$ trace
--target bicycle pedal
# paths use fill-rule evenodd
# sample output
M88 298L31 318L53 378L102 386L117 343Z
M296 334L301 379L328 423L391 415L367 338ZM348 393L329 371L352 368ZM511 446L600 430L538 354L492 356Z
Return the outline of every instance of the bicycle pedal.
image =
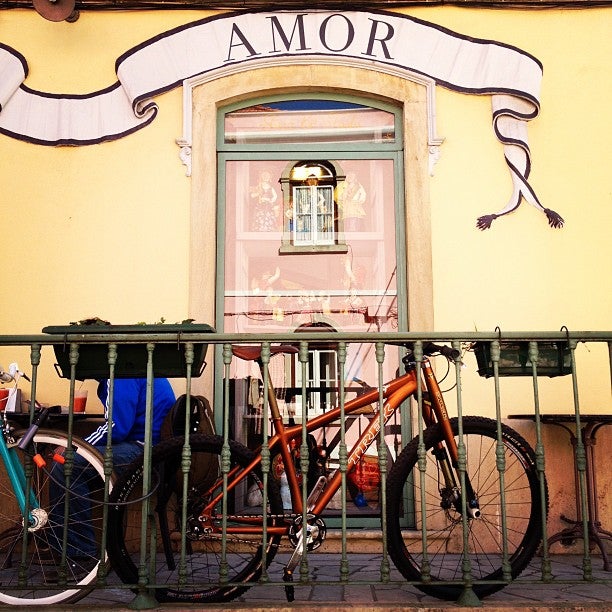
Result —
M294 588L291 584L291 586L287 585L286 587L285 585L285 592L286 598L289 603L294 601L295 597Z
M289 602L293 602L295 598L295 592L293 584L286 584L284 588L287 601ZM293 575L291 571L285 568L283 576L283 580L288 583L292 583L293 579Z

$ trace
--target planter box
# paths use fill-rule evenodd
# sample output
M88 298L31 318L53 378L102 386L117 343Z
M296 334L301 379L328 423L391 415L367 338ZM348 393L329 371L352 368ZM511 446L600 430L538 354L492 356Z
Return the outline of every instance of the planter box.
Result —
M70 351L70 343L63 340L67 334L86 337L90 335L117 334L126 335L138 333L162 334L196 333L203 332L210 333L215 332L213 328L205 324L165 325L99 325L49 326L42 329L43 333L62 336L61 342L52 342L57 361L56 369L60 377L71 378L71 369L69 357ZM185 342L179 340L166 344L156 344L153 354L153 373L154 377L185 378L187 374L187 366L185 360ZM94 344L80 344L75 378L79 380L90 379L101 379L109 377L108 353L108 343ZM117 344L117 358L115 366L115 378L146 378L148 354L146 341L130 344ZM199 377L203 372L208 344L203 342L194 342L194 362L191 368L191 377Z
M567 375L571 373L571 354L566 342L538 342L538 354L537 375L552 377ZM518 342L508 341L500 343L500 358L498 364L499 376L532 376L532 364L529 358L529 342ZM478 365L478 375L488 378L494 376L493 367L490 356L490 342L476 342L474 348Z

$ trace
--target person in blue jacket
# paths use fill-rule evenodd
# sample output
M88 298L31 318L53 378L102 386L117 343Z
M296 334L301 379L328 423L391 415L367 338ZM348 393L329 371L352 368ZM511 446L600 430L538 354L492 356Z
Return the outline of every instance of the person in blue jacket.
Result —
M119 474L135 459L144 453L147 379L114 379L111 436L114 472ZM70 504L71 526L68 536L67 556L69 564L80 566L100 558L91 523L91 505L88 498L88 477L94 477L93 469L76 454L70 484ZM174 392L168 380L164 378L156 378L153 382L152 413L152 431L153 445L159 441L160 429L165 417L176 400ZM54 552L61 553L61 528L63 521L64 495L64 469L56 465L52 471L54 480L50 493L55 502L50 513L52 523L57 526L55 537L57 548ZM110 380L100 380L96 393L104 406L105 422L84 439L104 456L109 432L109 420ZM85 471L93 472L90 476Z
M147 384L146 379L115 379L113 393L113 415L112 434L113 460L116 472L120 474L121 468L141 453L145 438L145 420ZM153 415L152 427L153 445L159 441L161 425L166 415L176 400L172 387L167 379L159 378L154 380L152 409ZM110 380L100 380L98 387L97 394L104 407L105 423L101 425L84 439L103 453L107 443L110 388Z

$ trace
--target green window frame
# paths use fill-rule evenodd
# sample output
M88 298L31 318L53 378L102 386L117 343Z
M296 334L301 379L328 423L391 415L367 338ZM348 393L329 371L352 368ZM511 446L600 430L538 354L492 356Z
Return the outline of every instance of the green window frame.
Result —
M251 283L242 282L242 290L235 289L233 298L227 291L226 280L237 274L235 268L244 265L257 249L278 236L275 252L281 262L293 257L320 257L347 258L355 251L357 244L370 244L379 254L388 249L390 239L396 263L392 276L395 294L377 296L381 303L384 297L395 304L393 329L407 330L407 296L405 261L404 179L403 154L403 117L401 108L375 99L326 94L280 95L246 100L219 108L217 118L217 220L216 328L231 333L237 331L226 323L243 312L240 307L227 308L228 300L234 300L233 304L246 304L251 297ZM320 100L375 109L382 116L392 117L392 128L387 124L378 130L362 125L352 133L347 127L345 140L335 143L326 132L321 142L312 142L301 133L293 143L286 131L275 129L270 140L266 140L265 132L251 136L235 125L226 133L226 120L228 115L265 107L270 104L301 100ZM376 172L377 164L386 168L385 195L389 196L384 202L378 201L376 206L392 206L393 223L386 222L388 236L371 227L350 233L344 226L338 211L342 193L348 183L345 168L353 164L362 164ZM278 177L278 182L268 179L269 200L278 211L275 231L266 233L254 228L247 215L253 212L244 203L245 212L232 210L247 198L236 199L236 169L252 165L258 169L250 174L263 174L262 168L272 162L276 165L271 177ZM333 177L310 184L292 181L291 171L296 165L322 163L332 169ZM367 306L359 312L360 320L376 331L384 327L389 306L385 303L385 313L378 308ZM380 519L360 515L358 524L362 526ZM298 324L284 327L277 321L279 332L297 328ZM303 229L309 223L309 236L300 236L299 227ZM234 249L231 263L227 261L226 247ZM361 370L350 373L361 379L367 378ZM391 377L397 365L390 363L387 375ZM306 203L301 212L296 211L296 202ZM388 289L380 279L377 285L382 292ZM222 397L219 380L215 396ZM265 302L265 292L259 287L261 300ZM272 291L268 296L272 300L279 296ZM217 366L221 369L221 357L217 354ZM312 202L324 203L319 210ZM243 181L251 187L251 176ZM230 235L233 226L242 228ZM247 305L243 314L252 313ZM390 280L387 270L384 282Z

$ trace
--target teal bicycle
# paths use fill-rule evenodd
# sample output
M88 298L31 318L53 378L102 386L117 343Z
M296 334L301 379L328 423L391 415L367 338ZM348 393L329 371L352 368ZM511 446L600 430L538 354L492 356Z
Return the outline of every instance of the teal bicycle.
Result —
M32 423L27 430L17 430L10 421L10 413L3 411L0 417L0 530L0 603L19 606L48 605L73 602L83 597L94 588L101 560L106 561L106 554L97 557L85 556L67 546L67 533L83 526L83 517L70 515L65 489L54 483L53 473L74 461L87 464L85 469L79 470L79 477L87 480L91 500L88 537L95 539L95 550L101 550L104 499L112 489L112 478L105 487L103 456L91 446L75 436L42 428L48 409L35 410ZM25 377L15 366L5 373L0 366L0 379L3 384L13 383L15 389L20 377Z

